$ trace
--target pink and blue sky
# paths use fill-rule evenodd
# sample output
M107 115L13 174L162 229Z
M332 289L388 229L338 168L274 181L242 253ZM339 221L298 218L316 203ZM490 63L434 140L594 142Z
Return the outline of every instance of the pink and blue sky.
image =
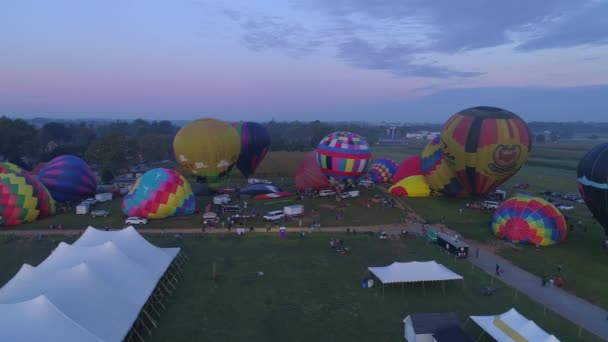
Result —
M608 117L608 0L512 0L508 1L480 0L287 0L225 1L185 0L7 0L0 7L0 115L19 117L188 119L211 116L231 120L343 120L439 122L463 108L479 105L499 106L517 113L528 120L565 121L606 121Z

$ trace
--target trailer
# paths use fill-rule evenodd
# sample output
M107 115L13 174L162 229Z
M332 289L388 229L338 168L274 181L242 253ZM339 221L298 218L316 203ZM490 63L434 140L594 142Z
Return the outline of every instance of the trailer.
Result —
M283 209L284 214L291 217L303 215L304 211L304 206L302 205L291 205L289 206L285 206Z
M469 246L457 236L454 236L442 233L437 233L437 243L440 247L444 249L458 258L467 258L469 251Z
M82 202L84 203L80 203L77 207L76 205L76 214L80 215L84 215L89 213L90 209L90 203L88 202Z
M221 194L221 195L217 195L213 197L213 203L217 205L221 205L229 203L231 199L229 194Z
M104 192L106 193L99 193L95 195L95 198L97 202L107 202L112 200L113 198L113 197L112 193L108 192Z

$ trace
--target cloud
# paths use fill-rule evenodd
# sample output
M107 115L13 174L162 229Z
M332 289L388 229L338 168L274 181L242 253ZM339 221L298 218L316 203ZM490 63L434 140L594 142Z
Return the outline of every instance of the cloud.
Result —
M375 70L383 70L388 71L397 76L412 76L438 78L463 77L474 77L482 74L478 72L471 72L455 71L443 66L428 64L416 64L412 62L414 54L416 50L407 45L399 44L395 44L378 47L368 41L358 38L353 38L338 45L338 56L355 66Z

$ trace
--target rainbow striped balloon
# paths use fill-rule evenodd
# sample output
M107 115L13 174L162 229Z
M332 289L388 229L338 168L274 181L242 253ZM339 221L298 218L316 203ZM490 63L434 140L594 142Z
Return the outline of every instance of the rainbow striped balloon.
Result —
M552 204L542 198L525 195L521 195L509 199L501 204L494 214L492 224L492 231L499 238L514 243L529 244L543 246L557 244L565 240L567 235L567 228L565 220L561 212Z
M392 178L395 174L399 166L396 162L390 159L379 159L372 164L368 173L372 182L377 183L386 183L390 182Z
M4 162L6 163L0 163L0 226L13 226L47 217L55 213L55 203L51 196L43 184L33 177L26 171L13 164Z
M189 215L194 213L196 204L195 197L187 180L175 170L164 168L157 168L148 171L138 178L129 192L124 198L122 204L123 213L128 216L134 216L152 219L160 219L172 216L176 216Z
M329 180L333 186L346 186L350 185L367 171L371 156L371 151L369 145L363 138L356 134L342 131L338 131L330 134L322 139L317 148L317 160L322 172Z

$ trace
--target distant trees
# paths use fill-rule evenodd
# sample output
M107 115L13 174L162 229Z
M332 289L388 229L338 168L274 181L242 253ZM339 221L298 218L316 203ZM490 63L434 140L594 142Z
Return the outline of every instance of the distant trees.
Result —
M544 143L546 140L545 134L540 133L542 134L536 134L536 139L535 139L537 143Z
M107 181L117 174L118 171L126 169L135 161L137 156L136 145L132 138L119 134L114 134L105 136L92 142L85 154L85 158L88 162L96 165L101 172L102 180Z
M5 160L26 168L30 167L31 161L36 159L39 153L39 144L37 136L37 131L36 127L21 119L11 119L4 116L0 118L0 157L4 157Z

